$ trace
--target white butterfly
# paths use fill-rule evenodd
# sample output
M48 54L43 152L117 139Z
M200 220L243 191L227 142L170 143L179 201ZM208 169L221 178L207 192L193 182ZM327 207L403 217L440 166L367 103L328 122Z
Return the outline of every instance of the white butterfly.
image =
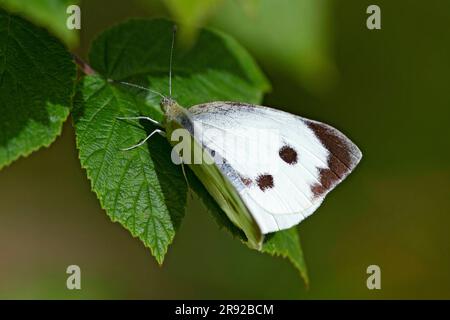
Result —
M210 161L192 161L187 163L232 222L245 232L249 246L260 249L265 234L287 229L297 224L310 215L320 206L326 195L352 171L361 159L362 154L358 147L343 134L331 126L267 107L237 102L214 102L193 106L187 110L172 100L150 89L126 82L120 83L153 92L162 97L161 106L164 111L164 120L161 125L149 117L134 117L121 119L145 119L163 127L165 131L158 129L146 137L143 141L127 150L140 146L156 133L164 134L172 145L177 145L172 136L175 130L182 128L188 132L192 142L193 149L188 151L189 155L200 154L207 157ZM171 72L174 38L172 38L169 73L169 96L171 96ZM276 139L272 139L273 135L260 135L253 132L263 133L268 132L276 133ZM182 159L186 159L186 153L184 149Z
M320 206L326 195L352 171L361 159L362 154L358 147L339 131L328 125L307 119L285 112L267 107L235 102L214 102L194 106L186 110L170 99L163 99L162 107L165 112L164 124L169 142L174 143L170 138L172 132L178 128L184 128L191 134L194 144L202 150L207 150L213 159L212 164L189 164L192 169L231 220L244 231L252 246L259 247L265 234L289 228L297 224L310 215ZM242 139L242 128L268 130L279 133L279 139L258 139L250 134ZM247 150L258 150L257 154L264 154L273 161L264 159L249 161ZM278 163L278 171L272 164ZM241 144L236 146L236 141Z

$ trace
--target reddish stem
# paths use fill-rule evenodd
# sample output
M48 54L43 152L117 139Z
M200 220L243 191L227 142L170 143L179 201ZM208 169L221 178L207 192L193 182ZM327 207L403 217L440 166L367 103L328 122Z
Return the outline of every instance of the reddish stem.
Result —
M72 54L74 60L80 69L87 75L92 75L96 73L91 67L90 65L89 65L78 56L76 54Z

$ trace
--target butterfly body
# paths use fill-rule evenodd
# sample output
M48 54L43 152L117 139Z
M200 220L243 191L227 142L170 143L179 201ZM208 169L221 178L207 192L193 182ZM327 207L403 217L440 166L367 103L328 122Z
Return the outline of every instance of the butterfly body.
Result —
M172 100L165 100L162 104L165 114L165 126L169 142L176 144L170 138L174 130L181 128L189 132L195 150L210 161L199 161L188 164L233 223L243 230L254 247L259 247L265 234L289 228L297 224L310 215L319 207L326 195L352 171L362 157L360 150L343 134L330 126L272 108L236 102L215 102L194 106L186 110Z

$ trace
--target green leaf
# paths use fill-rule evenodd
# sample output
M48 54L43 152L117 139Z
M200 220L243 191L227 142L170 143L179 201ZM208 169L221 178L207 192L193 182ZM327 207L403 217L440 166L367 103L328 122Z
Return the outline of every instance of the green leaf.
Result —
M10 11L18 13L36 24L46 28L70 47L75 47L79 41L79 33L75 30L69 30L66 26L66 19L70 16L65 12L70 5L75 5L80 2L77 0L35 0L29 1L19 0L0 0L0 6Z
M74 106L73 117L76 130L76 140L82 167L86 169L92 187L111 220L119 222L136 237L137 237L150 249L160 265L184 215L187 187L181 171L172 162L170 156L170 148L164 137L154 136L145 146L129 151L123 151L122 148L135 144L154 128L134 124L116 118L140 113L152 116L151 110L146 109L146 105L138 101L135 93L114 86L98 76L88 76L79 84Z
M73 93L76 70L70 55L59 41L48 34L48 32L20 18L10 14L0 8L0 154L0 169L9 164L21 156L25 156L42 147L50 145L61 132L62 124L68 116Z
M264 93L270 89L270 85L249 54L232 38L219 32L208 30L202 30L194 47L188 50L182 51L175 49L173 64L173 98L186 108L196 104L217 100L231 100L255 103L261 101ZM89 56L91 66L102 75L115 80L124 80L140 84L168 95L168 76L170 49L172 36L173 23L165 20L144 20L136 19L117 26L103 33L93 44ZM158 111L159 100L153 100L153 105Z
M99 76L88 76L80 83L73 115L81 163L91 181L92 188L100 200L102 206L113 221L118 221L149 248L160 264L184 215L187 187L180 167L173 164L170 157L171 149L169 144L163 137L155 136L145 145L130 151L119 150L136 144L153 129L142 124L118 120L117 117L145 115L160 121L162 116L158 97L147 92L108 81ZM251 58L237 43L227 36L211 31L203 31L196 46L175 56L173 70L174 74L173 83L174 98L186 106L218 99L238 99L251 102L259 101L269 87L268 83ZM168 67L173 24L165 20L133 20L104 32L93 44L90 53L90 64L95 70L108 79L124 80L160 91L164 94L168 93Z
M306 265L303 254L297 229L296 227L292 227L292 228L267 235L262 251L269 254L276 256L280 256L284 258L288 258L289 260L295 267L299 272L305 283L308 287L309 281L308 274Z

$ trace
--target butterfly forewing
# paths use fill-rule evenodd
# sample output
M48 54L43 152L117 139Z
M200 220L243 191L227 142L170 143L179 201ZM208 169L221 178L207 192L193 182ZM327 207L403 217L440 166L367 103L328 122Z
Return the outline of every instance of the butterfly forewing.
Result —
M298 223L311 214L318 208L326 195L330 191L350 173L360 160L362 155L358 148L342 133L328 125L296 116L276 109L248 104L228 102L214 102L195 106L189 109L189 124L195 133L196 140L214 156L216 164L223 174L227 176L263 233L268 233L288 228Z

